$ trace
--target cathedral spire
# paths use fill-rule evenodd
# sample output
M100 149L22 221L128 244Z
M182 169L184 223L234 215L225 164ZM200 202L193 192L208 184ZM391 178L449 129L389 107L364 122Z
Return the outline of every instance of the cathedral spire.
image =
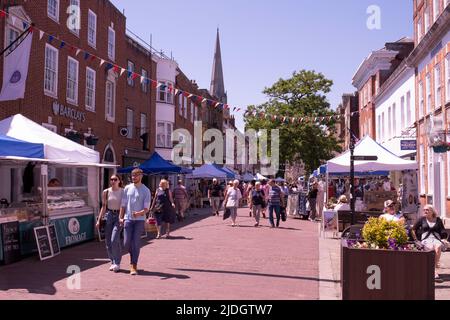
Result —
M227 96L225 90L222 62L220 44L219 29L217 29L217 34L216 45L213 64L211 84L210 90L210 94L219 98L220 102L227 103Z

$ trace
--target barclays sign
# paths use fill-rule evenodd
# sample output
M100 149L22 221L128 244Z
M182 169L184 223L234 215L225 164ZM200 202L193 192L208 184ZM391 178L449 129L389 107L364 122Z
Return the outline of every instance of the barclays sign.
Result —
M61 116L74 120L82 122L86 122L86 113L62 105L55 101L52 106L54 115L57 116Z

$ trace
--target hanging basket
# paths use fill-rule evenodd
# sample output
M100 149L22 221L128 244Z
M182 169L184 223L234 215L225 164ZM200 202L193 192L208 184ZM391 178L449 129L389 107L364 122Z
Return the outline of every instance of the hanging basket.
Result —
M449 151L450 149L448 145L436 145L438 146L433 146L433 151L436 153L445 153Z
M82 134L73 131L69 131L71 132L66 133L65 137L68 139L77 143L82 143L82 142L84 138Z
M98 144L99 138L95 136L88 136L86 139L86 141L87 145L92 146L94 146Z

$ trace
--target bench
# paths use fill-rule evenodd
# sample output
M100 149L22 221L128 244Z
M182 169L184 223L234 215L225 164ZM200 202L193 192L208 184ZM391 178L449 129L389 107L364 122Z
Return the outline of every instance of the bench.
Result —
M383 214L382 212L368 211L363 212L359 211L357 212L353 215L351 211L338 211L338 232L342 232L349 227L356 225L363 225L367 222L369 218L375 217L377 218Z

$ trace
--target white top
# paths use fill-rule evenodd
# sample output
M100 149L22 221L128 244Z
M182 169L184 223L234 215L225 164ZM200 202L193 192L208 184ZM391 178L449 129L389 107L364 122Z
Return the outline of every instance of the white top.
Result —
M238 189L235 189L232 187L228 189L227 194L228 199L226 205L227 208L234 207L238 207L239 203L239 201L242 197L241 191L237 188Z
M112 188L109 188L108 190L107 209L114 210L118 210L120 209L124 191L121 187L120 189L116 191L112 191Z
M395 221L395 222L399 221L402 217L402 215L400 213L393 215L387 213L380 216L380 218L382 218L388 221Z
M427 237L426 241L430 241L434 240L438 241L438 240L434 235L433 233L429 233L431 234ZM429 227L432 228L436 225L436 222L429 222L428 219L426 220ZM421 238L422 242L426 236L427 236L428 232L424 232L422 235L422 240Z
M350 205L347 203L339 203L335 206L334 210L337 212L338 211L347 211L351 210Z
M391 184L388 180L388 182L384 182L383 187L384 191L391 191Z

